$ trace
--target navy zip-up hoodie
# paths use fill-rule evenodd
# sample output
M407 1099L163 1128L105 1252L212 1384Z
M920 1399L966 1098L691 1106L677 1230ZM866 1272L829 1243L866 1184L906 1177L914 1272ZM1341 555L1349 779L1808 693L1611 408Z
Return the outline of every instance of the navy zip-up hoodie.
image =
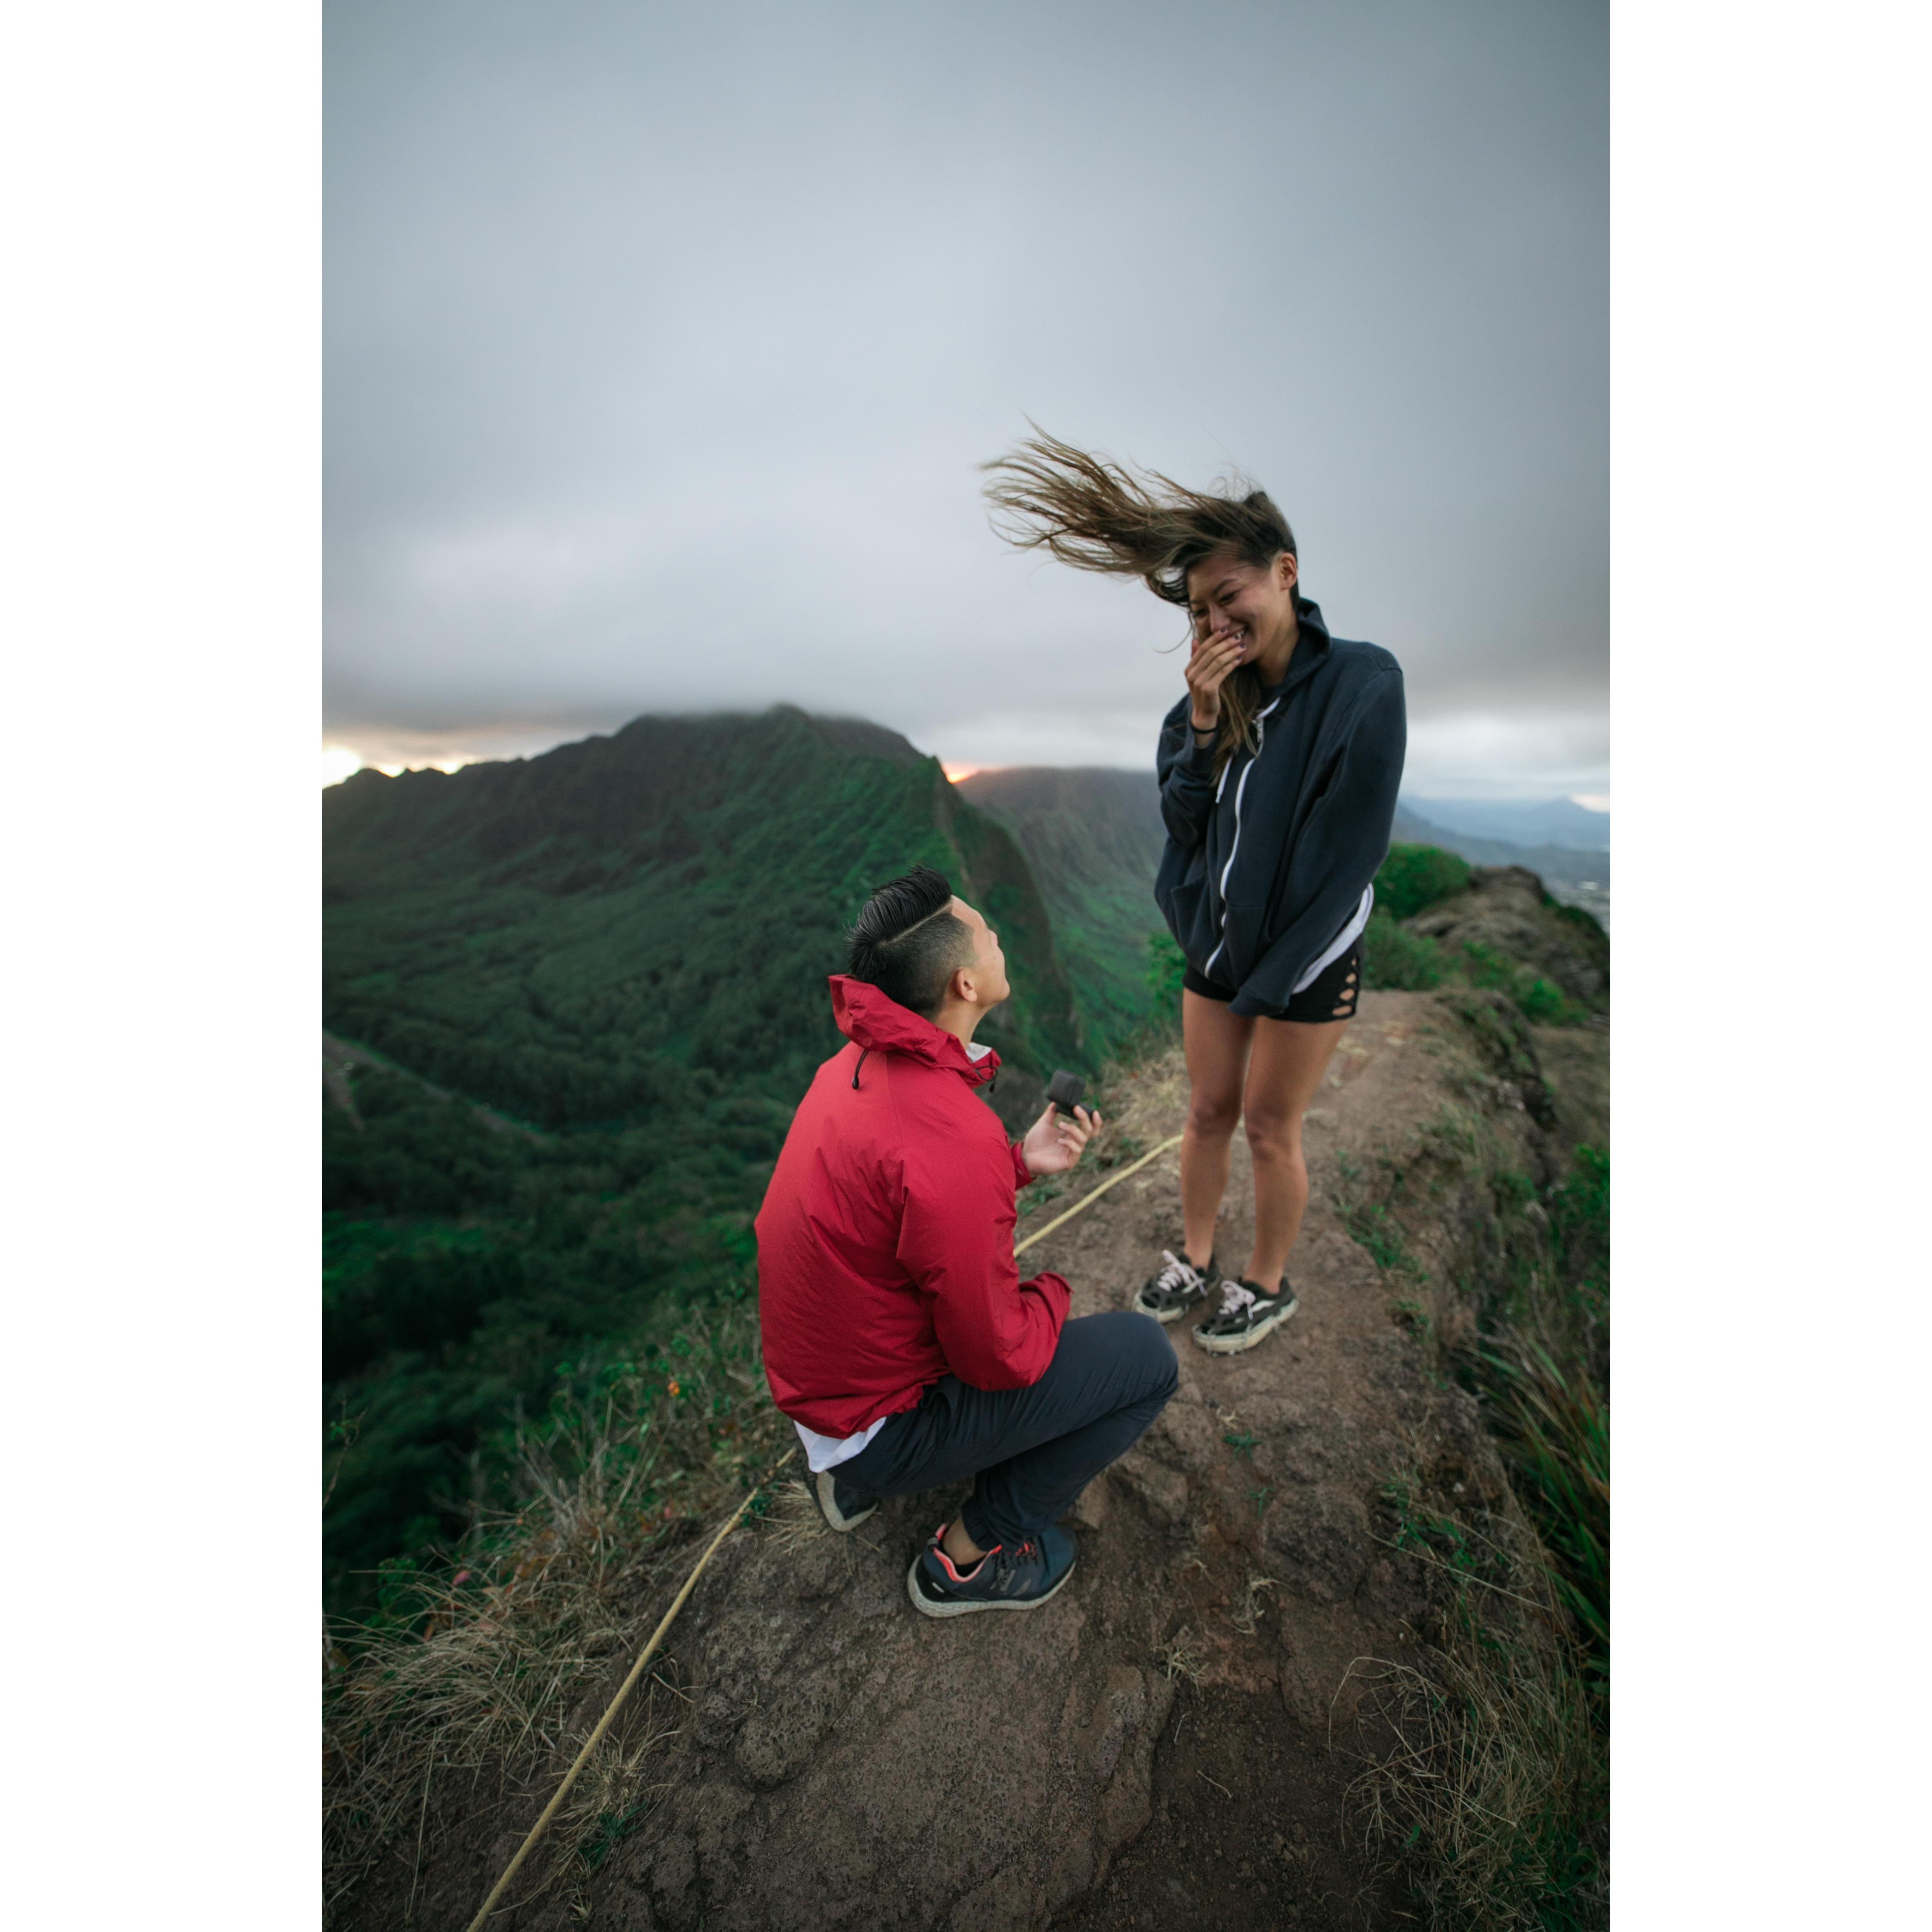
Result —
M1282 684L1256 720L1257 750L1236 752L1217 782L1213 775L1214 744L1196 746L1191 728L1191 698L1184 696L1164 719L1156 761L1168 838L1156 880L1156 897L1174 937L1197 972L1237 989L1230 1010L1240 1016L1270 1015L1286 1006L1296 982L1348 922L1387 853L1406 746L1402 674L1394 656L1376 644L1331 638L1314 602L1297 597L1299 638Z

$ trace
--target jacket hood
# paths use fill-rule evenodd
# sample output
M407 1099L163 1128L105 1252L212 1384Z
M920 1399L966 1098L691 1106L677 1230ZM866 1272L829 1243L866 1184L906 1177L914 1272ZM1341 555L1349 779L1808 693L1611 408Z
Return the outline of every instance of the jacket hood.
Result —
M1300 636L1288 670L1277 694L1283 695L1315 673L1332 647L1332 640L1318 603L1297 593L1296 607Z
M865 1052L902 1053L924 1065L953 1070L974 1088L992 1079L1001 1064L997 1052L989 1048L976 1060L970 1055L957 1036L887 998L877 987L842 974L829 976L835 1022L843 1034Z

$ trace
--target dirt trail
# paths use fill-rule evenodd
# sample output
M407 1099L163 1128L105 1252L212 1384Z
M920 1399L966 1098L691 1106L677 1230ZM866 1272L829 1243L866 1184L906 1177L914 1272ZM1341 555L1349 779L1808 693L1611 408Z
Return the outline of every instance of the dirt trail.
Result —
M1430 1276L1442 1283L1490 1210L1484 1181L1438 1150L1474 1114L1518 1148L1524 1172L1546 1178L1562 1133L1590 1120L1595 1093L1553 1106L1529 1036L1492 996L1368 993L1309 1120L1312 1207L1291 1270L1302 1308L1277 1336L1244 1356L1209 1358L1175 1324L1180 1390L1144 1442L1089 1489L1073 1521L1082 1553L1073 1582L1039 1613L928 1622L905 1602L904 1574L917 1540L956 1505L958 1491L889 1503L854 1537L833 1538L794 1505L727 1545L671 1636L654 1723L678 1730L654 1745L645 1774L656 1806L573 1894L561 1880L494 1924L676 1932L919 1928L987 1932L1047 1926L1323 1929L1412 1923L1394 1880L1376 1880L1343 1828L1342 1792L1359 1766L1354 1660L1413 1653L1428 1596L1426 1571L1387 1547L1378 1497L1396 1471L1470 1507L1508 1502L1504 1472L1468 1396L1434 1375L1394 1284L1343 1225L1341 1207L1392 1162L1430 1178ZM1066 1274L1078 1315L1121 1305L1180 1236L1177 1154L1168 1154L1029 1252L1026 1264ZM464 1927L541 1800L452 1843L422 1878L412 1924ZM1116 1125L1146 1146L1180 1128L1185 1087L1176 1055L1129 1082ZM1239 1142L1220 1252L1238 1265L1250 1235L1246 1154ZM374 1882L352 1916L358 1924L400 1924L401 1896ZM1449 1331L1462 1316L1438 1294L1430 1318ZM601 1708L608 1685L585 1701L579 1730Z

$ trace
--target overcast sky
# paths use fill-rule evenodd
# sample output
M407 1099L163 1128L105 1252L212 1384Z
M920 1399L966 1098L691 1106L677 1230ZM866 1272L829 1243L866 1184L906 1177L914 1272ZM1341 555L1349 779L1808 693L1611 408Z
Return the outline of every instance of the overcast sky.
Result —
M1037 422L1055 434L1203 483L1237 466L1271 491L1296 528L1304 584L1336 632L1390 647L1408 675L1412 794L1607 794L1607 24L1601 0L1186 0L1186 4L602 0L327 0L326 31L326 743L386 765L529 753L650 711L761 708L776 700L878 719L953 764L1150 764L1159 717L1181 691L1179 615L1142 590L1011 552L988 530L976 470Z

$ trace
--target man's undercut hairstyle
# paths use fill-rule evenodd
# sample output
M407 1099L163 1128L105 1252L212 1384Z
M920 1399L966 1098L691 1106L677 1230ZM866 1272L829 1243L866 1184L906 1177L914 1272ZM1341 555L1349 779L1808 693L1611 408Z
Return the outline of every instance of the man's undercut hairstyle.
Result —
M941 1010L953 973L974 962L971 930L950 910L953 891L944 876L923 865L875 890L849 934L849 976L878 988L889 999L931 1020Z
M1209 492L1195 490L1156 471L1137 471L1037 431L982 469L991 478L985 487L998 534L1020 549L1041 549L1075 568L1140 580L1162 601L1184 607L1190 603L1189 573L1224 551L1254 568L1268 569L1283 553L1298 559L1296 540L1287 520L1266 493L1235 477ZM1259 710L1259 671L1251 662L1238 666L1221 686L1221 720L1214 755L1217 772L1240 746L1255 747L1253 721Z

